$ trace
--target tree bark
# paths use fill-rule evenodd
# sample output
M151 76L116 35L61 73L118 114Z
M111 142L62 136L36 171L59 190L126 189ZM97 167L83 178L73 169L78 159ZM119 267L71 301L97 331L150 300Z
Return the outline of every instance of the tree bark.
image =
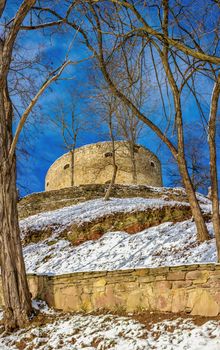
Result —
M111 192L113 187L115 183L118 167L116 163L116 156L115 143L113 131L112 121L112 117L110 114L109 127L109 131L111 139L112 145L112 159L113 171L111 181L105 195L104 200L106 200L106 201L110 199Z
M3 293L5 306L4 307L4 322L6 331L11 331L28 323L32 311L31 298L26 277L19 230L17 207L16 174L16 166L15 155L9 162L9 153L12 141L12 106L8 94L7 87L0 92L0 239L1 249L0 256Z
M178 148L178 153L176 158L178 163L179 170L182 177L187 196L189 201L192 213L195 223L197 230L197 237L200 242L210 239L209 235L201 209L197 199L195 191L188 171L186 159L185 154L185 148L183 126L183 124L181 98L180 92L174 77L169 60L169 43L166 39L163 43L163 48L158 50L165 72L169 82L173 97L175 110L175 122L177 130ZM162 27L164 36L168 37L169 15L169 0L162 0L163 12L163 20Z
M208 240L210 238L201 209L198 202L192 182L189 175L185 159L180 154L179 158L178 163L179 170L183 180L184 185L189 202L197 230L197 239L201 242Z
M132 166L132 180L133 184L137 185L137 171L135 155L135 146L133 142L129 142L129 147L131 160Z
M115 163L114 161L113 164L113 173L110 184L109 185L105 195L104 200L106 200L106 201L110 199L111 192L113 187L114 186L117 173L118 168L116 164Z
M70 151L71 155L71 187L75 186L74 185L74 176L75 160L75 149L73 149Z
M212 219L215 236L216 241L217 255L218 262L220 262L220 220L219 205L218 184L217 161L216 163L217 158L216 151L216 119L217 115L218 105L220 90L220 73L214 86L212 95L210 112L209 121L208 136L210 156L210 171L211 185L211 189L212 197L211 195L212 203Z

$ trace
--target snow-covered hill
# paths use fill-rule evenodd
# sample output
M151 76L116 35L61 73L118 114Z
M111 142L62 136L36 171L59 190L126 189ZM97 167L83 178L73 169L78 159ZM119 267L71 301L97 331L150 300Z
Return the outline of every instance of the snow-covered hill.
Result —
M27 272L31 273L46 274L60 274L81 271L93 271L123 269L131 268L146 267L169 266L184 264L216 262L216 252L214 238L201 244L196 241L196 231L194 223L189 221L179 223L166 223L143 231L134 235L130 235L124 232L110 232L105 234L99 239L95 241L92 240L75 247L68 240L57 239L53 237L42 242L29 244L24 249L24 255L26 264ZM211 223L208 225L211 236L213 236Z
M131 235L121 231L114 232L110 231L105 233L102 237L96 240L89 240L78 246L73 246L69 240L61 239L60 234L74 223L78 225L100 218L104 216L120 212L122 213L133 212L140 210L163 208L163 206L188 206L188 204L160 199L130 198L112 199L107 202L100 199L92 200L79 204L53 211L35 215L21 221L20 225L24 236L33 230L39 232L49 227L52 233L48 238L37 243L33 243L29 244L24 247L24 253L27 270L28 273L51 274L59 274L84 271L111 270L144 267L170 266L184 264L214 262L216 261L216 254L215 243L213 237L212 225L208 223L208 226L212 239L199 245L196 239L196 231L195 224L191 220L175 223L169 222L143 230L144 231ZM211 210L209 200L201 205L204 211L208 212Z
M70 230L72 225L80 225L101 219L105 216L121 213L121 218L128 213L132 213L159 210L163 211L164 207L176 207L181 211L190 206L186 203L173 201L162 198L115 198L106 203L101 199L92 200L60 209L31 216L20 221L23 240L32 232L40 236L36 243L26 244L23 248L27 272L32 273L52 275L70 273L78 271L91 271L180 265L185 264L215 262L216 258L215 242L211 223L207 223L211 238L209 241L199 244L196 238L196 229L193 220L185 220L181 222L165 222L133 234L120 231L107 230L99 239L87 241L75 247L68 239L68 235L63 237L63 232ZM149 313L139 319L137 315L118 316L109 314L103 315L66 314L54 312L44 307L45 316L41 316L40 326L37 320L36 325L32 324L28 329L18 331L11 335L4 337L0 336L0 350L50 350L78 350L82 349L89 350L153 350L220 350L220 319L201 321L201 318L183 318L164 314L162 318ZM204 213L211 213L210 201L202 196L198 196ZM42 239L41 231L48 231L47 239ZM3 314L0 309L0 321Z

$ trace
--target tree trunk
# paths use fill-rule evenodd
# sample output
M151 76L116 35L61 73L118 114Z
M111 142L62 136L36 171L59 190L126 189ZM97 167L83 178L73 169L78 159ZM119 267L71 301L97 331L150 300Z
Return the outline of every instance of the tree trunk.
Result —
M197 230L197 237L200 242L210 239L209 235L202 212L197 199L188 171L186 163L184 158L179 157L178 162L179 169L181 174L186 192L188 198L192 213L195 223Z
M114 186L116 178L118 167L116 163L116 156L115 143L113 131L112 120L112 116L110 113L109 126L109 131L111 139L112 145L112 158L113 172L112 176L111 181L105 195L104 200L109 200L113 186Z
M195 192L188 170L187 165L185 154L185 150L183 129L182 112L181 105L180 96L176 88L174 83L170 86L172 86L176 113L176 121L178 141L178 154L177 158L179 170L183 180L183 182L189 202L197 230L197 239L201 242L208 240L210 238L206 224ZM169 75L171 75L169 70L167 68L168 76L172 84L173 77Z
M17 207L16 174L16 165L15 156L10 163L8 158L12 140L12 109L11 102L8 96L7 86L6 89L0 92L0 238L1 250L0 255L2 283L4 302L4 322L6 331L11 331L16 328L24 326L28 321L32 311L31 298L26 277L19 230Z
M209 137L208 142L209 140L210 162L210 171L211 185L211 189L212 197L211 195L212 205L212 219L213 227L215 235L217 252L217 258L220 263L220 219L219 206L218 183L218 177L216 161L217 160L216 149L216 118L217 114L219 97L220 89L220 74L217 81L214 86L212 95L210 112L208 133Z
M177 129L178 149L178 153L177 158L178 165L183 181L184 185L191 209L197 230L197 239L202 242L210 238L206 224L198 201L196 195L188 170L187 165L185 154L184 134L183 129L183 122L181 100L181 93L178 87L171 68L169 60L169 45L167 41L164 41L162 51L159 52L164 69L169 82L173 97L175 109L175 124ZM164 34L168 37L169 15L169 5L167 0L162 0L163 12L163 22L162 26Z
M117 173L117 170L118 168L116 164L113 164L113 174L111 180L111 181L105 195L104 200L107 200L105 201L109 200L113 186L114 186Z
M99 50L98 56L96 52L88 43L87 45L89 49L91 49L99 61L101 71L113 94L129 107L135 115L149 127L168 147L178 162L178 164L185 188L197 229L197 237L200 242L209 239L209 234L197 199L192 184L187 168L184 156L184 148L182 124L182 116L179 92L168 61L168 43L164 42L165 51L158 50L162 62L172 90L175 106L176 118L178 133L178 152L171 141L167 138L166 133L161 131L160 128L144 115L121 91L115 84L113 80L112 80L108 71L104 56L102 32L100 23L96 13L95 14L97 29L97 34ZM166 12L164 23L165 31L167 31L167 23L168 17ZM163 0L166 7L167 2Z
M131 160L132 166L132 180L133 184L137 184L137 173L136 164L135 153L135 149L134 151L135 146L133 142L129 142L129 147Z
M74 165L75 161L75 149L73 149L69 152L71 152L71 187L75 186L74 185L74 171L75 163Z

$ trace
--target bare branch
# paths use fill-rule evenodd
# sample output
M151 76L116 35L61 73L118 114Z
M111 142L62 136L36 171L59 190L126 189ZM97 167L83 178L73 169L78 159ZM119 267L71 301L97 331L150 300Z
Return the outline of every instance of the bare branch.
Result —
M143 25L143 27L139 27L138 30L141 31L145 32L149 35L156 38L162 43L166 42L171 46L176 48L181 51L187 55L189 55L202 61L208 62L216 65L220 65L220 57L210 55L189 47L177 39L174 39L168 36L167 34L158 32L158 31L151 27L136 9L135 6L130 3L126 0L111 0L112 2L123 6L130 9L136 16L141 22Z
M71 60L66 61L52 73L53 75L46 80L42 85L38 92L37 93L31 101L26 109L22 115L14 135L13 142L12 142L9 154L9 160L12 160L13 156L14 155L19 136L26 121L33 108L36 104L39 98L51 83L57 80L63 72L66 67L70 65L75 65L89 59L91 57L78 61L69 61Z

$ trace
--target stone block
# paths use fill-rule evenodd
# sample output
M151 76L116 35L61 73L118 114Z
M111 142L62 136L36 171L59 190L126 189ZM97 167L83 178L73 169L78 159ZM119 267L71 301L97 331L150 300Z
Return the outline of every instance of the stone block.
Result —
M137 311L140 307L141 309L141 300L143 296L140 290L136 290L134 291L129 293L127 298L126 311L128 312L132 312Z
M219 291L215 292L213 292L213 297L215 301L216 301L219 306L220 306L220 288Z
M163 275L158 275L160 276L155 276L155 281L165 281L167 278L167 276Z
M157 281L159 282L155 282L153 286L155 287L153 287L156 293L166 291L164 290L171 289L172 285L173 284L169 281Z
M171 290L167 290L166 292L161 292L160 294L156 294L154 298L155 298L155 301L153 303L155 306L155 310L165 312L170 312L172 307L172 295ZM151 303L152 305L152 302Z
M186 273L182 271L172 271L174 272L169 272L167 276L167 280L169 281L173 281L184 280L185 278Z
M215 300L213 296L206 290L205 290L198 292L198 293L194 299L193 305L191 313L193 315L198 315L208 317L213 317L218 315L220 310L220 306L219 305Z
M85 312L89 312L93 311L93 308L91 300L91 295L86 293L82 293L84 294L81 294L81 310Z
M207 271L203 271L199 270L197 271L193 271L187 272L186 276L186 280L192 280L193 282L193 284L200 284L205 283L207 282L209 277L209 272Z
M187 298L186 291L181 289L176 289L178 290L173 290L172 303L171 311L175 313L181 312L185 311L187 303Z
M136 276L139 276L144 277L148 275L149 273L149 269L145 268L143 269L139 269L135 270L133 274Z
M172 284L172 288L174 289L187 288L191 286L193 282L190 280L187 281L183 280L181 281L173 281Z
M93 287L94 289L105 290L105 286L106 284L107 283L105 278L101 278L96 280L93 282Z
M154 276L150 275L152 276L140 277L138 278L138 282L141 284L146 283L150 283L156 280L155 276Z
M186 280L192 280L201 279L203 276L203 272L201 271L195 270L193 271L187 272L186 275Z
M105 291L106 292L96 292L94 289L94 292L92 296L91 295L91 299L93 307L94 310L101 309L115 310L119 305L125 306L125 303L122 298L121 298L114 292L114 288L111 286L107 285Z

